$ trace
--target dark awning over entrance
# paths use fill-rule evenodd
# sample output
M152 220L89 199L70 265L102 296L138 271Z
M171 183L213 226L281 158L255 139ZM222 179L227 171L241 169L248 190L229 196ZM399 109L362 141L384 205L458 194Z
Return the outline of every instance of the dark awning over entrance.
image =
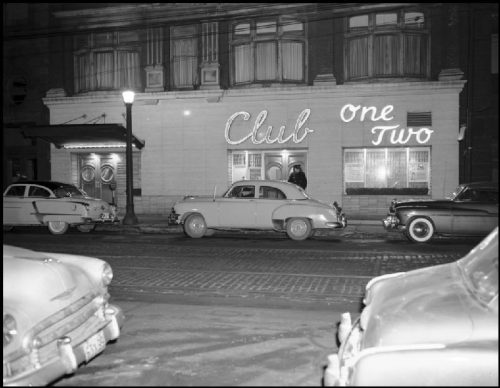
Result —
M126 128L119 124L65 124L61 125L33 126L20 129L25 138L39 138L54 144L58 148L82 148L105 147L121 147L126 146L126 138L127 132ZM141 149L145 146L145 142L137 138L132 133L132 142L136 148Z

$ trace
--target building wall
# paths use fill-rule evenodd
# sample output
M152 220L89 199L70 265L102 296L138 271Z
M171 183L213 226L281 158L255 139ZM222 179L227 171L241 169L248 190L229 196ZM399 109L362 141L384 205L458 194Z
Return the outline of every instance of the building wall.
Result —
M174 201L187 194L212 195L215 187L220 195L231 182L228 178L228 150L307 150L307 174L309 183L307 191L315 198L328 202L338 201L351 216L367 215L376 216L385 215L392 195L368 198L345 195L343 183L343 147L375 147L374 142L379 140L377 134L372 133L372 128L380 123L400 126L405 138L412 131L406 127L406 112L431 112L433 133L424 146L431 146L431 198L440 198L451 192L458 183L458 142L457 138L458 118L458 96L463 86L463 81L442 82L358 85L274 88L226 91L217 103L208 102L215 92L193 92L180 99L178 93L139 93L133 106L132 123L134 136L146 141L144 149L136 152L140 157L140 171L134 173L134 188L140 185L141 195L134 198L136 213L167 213ZM45 102L51 110L51 119L56 123L71 119L85 113L91 117L104 113L112 120L119 120L125 108L118 95L105 97L85 97L57 99L46 98ZM267 116L261 128L273 127L272 137L276 137L280 127L284 126L284 138L294 132L299 115L306 109L310 109L310 115L302 128L311 130L300 143L287 142L283 144L253 144L248 140L236 145L227 144L225 132L229 117L238 112L248 112L249 119L244 121L241 115L234 121L229 133L232 140L241 139L251 133L260 112L267 111ZM356 118L348 123L341 121L340 112L346 104L377 107L379 117L385 106L394 105L390 121ZM52 179L72 180L70 154L75 151L52 148ZM397 147L386 133L376 147ZM414 134L403 146L421 146ZM125 187L118 187L118 196L123 195Z

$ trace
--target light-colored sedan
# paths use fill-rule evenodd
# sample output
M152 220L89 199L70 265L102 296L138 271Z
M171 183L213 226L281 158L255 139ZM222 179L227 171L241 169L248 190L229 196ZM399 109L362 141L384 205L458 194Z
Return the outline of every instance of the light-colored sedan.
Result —
M53 234L65 234L69 227L75 227L82 232L91 232L97 224L118 222L116 206L97 198L92 198L72 184L50 181L24 181L22 182L14 183L7 187L3 195L3 227L5 232L16 226L25 226L38 225L47 226L49 231Z
M183 225L184 231L189 237L198 238L212 234L216 230L264 230L284 232L293 240L304 240L311 236L315 230L324 229L341 229L346 227L347 223L346 216L336 202L329 204L313 199L301 188L294 184L283 181L269 180L242 180L232 184L222 196L205 197L197 196L187 196L182 200L175 203L169 218L171 222Z
M80 364L88 362L105 349L107 342L118 339L124 318L123 311L119 307L109 303L108 287L113 277L112 269L105 261L95 258L75 255L37 252L4 244L3 249L3 386L39 386L46 385L67 374L74 373Z
M373 278L367 285L364 300L365 306L359 318L352 323L350 313L342 313L337 334L341 345L339 351L328 356L328 364L324 376L324 386L498 386L498 332L498 226L493 231L465 256L457 261L400 273L389 274Z

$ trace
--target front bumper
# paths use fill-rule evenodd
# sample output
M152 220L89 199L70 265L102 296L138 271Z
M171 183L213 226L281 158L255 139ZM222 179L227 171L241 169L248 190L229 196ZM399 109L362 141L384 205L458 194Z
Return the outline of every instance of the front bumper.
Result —
M401 224L399 219L396 215L392 214L388 214L386 218L382 220L382 224L386 231L402 231L406 230L406 226L403 224Z
M351 321L351 317L349 313L342 314L340 324L338 330L338 338L341 344L338 353L334 353L327 356L328 362L324 372L324 386L345 386L349 384L350 375L355 364L358 353L360 349L359 344L360 346L361 333L358 318L352 325Z
M113 305L108 305L105 312L108 324L79 344L72 343L71 338L67 336L57 339L57 349L55 357L51 357L48 361L40 365L36 368L27 368L20 374L13 376L8 376L8 372L10 368L9 363L4 360L3 371L4 369L3 386L45 386L65 375L74 373L80 364L87 362L98 354L102 352L108 342L117 339L120 335L120 329L124 321L124 314L120 307ZM95 344L96 338L105 346L101 349L96 349Z

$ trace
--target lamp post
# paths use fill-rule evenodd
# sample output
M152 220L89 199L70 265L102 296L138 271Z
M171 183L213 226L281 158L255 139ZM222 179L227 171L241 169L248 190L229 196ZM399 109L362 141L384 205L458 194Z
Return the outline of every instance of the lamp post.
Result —
M127 132L126 141L126 213L122 223L125 225L134 225L138 223L138 220L134 212L133 193L133 169L132 146L132 106L135 94L133 91L124 91L122 94L124 102L126 106L126 128Z

